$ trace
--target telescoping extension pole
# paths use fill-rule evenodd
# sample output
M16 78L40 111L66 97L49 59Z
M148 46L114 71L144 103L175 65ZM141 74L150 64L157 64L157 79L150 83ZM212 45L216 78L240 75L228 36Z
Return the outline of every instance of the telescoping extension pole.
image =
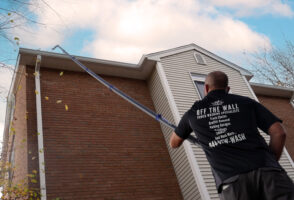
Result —
M56 45L52 50L54 50L57 48L59 48L64 54L68 55L71 59L72 60L89 74L94 78L97 80L112 91L136 107L150 116L156 120L160 122L173 129L177 128L176 127L175 125L171 123L166 119L161 116L161 114L158 114L138 102L115 87L96 74L95 73L80 62L73 56L66 52L60 45ZM189 141L195 144L198 144L198 140L194 137L190 135L188 138Z

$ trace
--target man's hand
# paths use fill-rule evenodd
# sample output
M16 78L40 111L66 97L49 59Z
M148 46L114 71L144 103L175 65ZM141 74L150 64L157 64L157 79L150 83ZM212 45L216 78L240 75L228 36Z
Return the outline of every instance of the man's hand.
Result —
M275 154L277 162L279 160L283 150L284 144L285 146L286 135L286 131L280 122L275 122L275 123L271 125L268 131L268 132L270 135L270 141L269 146L272 152Z
M172 148L176 148L180 146L181 146L182 142L183 144L184 139L180 138L175 132L173 132L170 138L170 145Z

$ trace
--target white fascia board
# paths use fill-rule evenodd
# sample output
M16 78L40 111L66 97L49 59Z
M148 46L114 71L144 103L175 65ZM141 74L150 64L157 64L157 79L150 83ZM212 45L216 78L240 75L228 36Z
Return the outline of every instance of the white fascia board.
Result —
M140 66L136 64L134 64L121 62L108 60L91 58L87 57L77 56L75 56L79 61L84 62L89 62L103 64L115 66L117 66L129 68L137 68ZM70 59L67 55L59 53L43 51L30 49L22 48L20 48L19 53L22 54L27 54L44 56L60 58L67 59L69 60Z
M291 98L294 92L294 88L289 88L278 86L269 85L258 83L252 83L254 82L250 83L250 84L256 94L264 95L269 96L274 96L287 98Z
M193 173L194 178L201 196L201 199L209 200L211 199L202 175L200 169L193 152L191 144L189 141L185 140L183 144L191 169ZM168 103L173 115L176 124L178 124L181 118L178 110L172 93L170 88L163 68L161 63L157 61L156 68L158 72L161 83L162 83L165 94L168 100Z
M250 82L250 85L254 86L258 86L263 88L276 89L281 90L294 92L294 88L288 88L280 86L269 85L265 84L259 83Z
M252 88L247 80L245 76L242 76L242 77L245 82L251 93L254 97L254 98L258 103L259 101ZM287 157L293 168L294 168L294 163L285 146L283 150L283 151Z
M195 50L202 53L207 56L212 58L238 71L240 71L241 74L246 76L249 80L253 77L253 74L247 70L229 61L218 56L211 52L210 52L195 44L191 44L184 46L175 48L168 50L156 53L146 55L148 58L153 60L160 61L160 58L176 54L191 50Z

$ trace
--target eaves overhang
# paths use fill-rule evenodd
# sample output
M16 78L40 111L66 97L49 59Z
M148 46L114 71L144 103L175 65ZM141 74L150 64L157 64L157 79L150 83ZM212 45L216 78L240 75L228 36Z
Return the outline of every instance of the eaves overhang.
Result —
M291 99L293 97L294 93L294 88L288 88L277 86L263 84L259 83L255 83L251 82L250 84L254 92L258 95L270 96L277 97L287 98Z
M77 59L87 67L96 73L102 75L114 76L128 78L138 79L142 80L146 80L149 76L152 70L155 65L156 61L149 59L143 55L138 64L133 64L100 59L91 58L87 57L75 56ZM34 66L36 59L37 55L42 56L42 63L41 68L44 68L73 71L82 72L84 71L67 56L67 55L59 53L29 49L24 48L20 48L19 53L21 57L19 64L21 65L28 66L26 65Z

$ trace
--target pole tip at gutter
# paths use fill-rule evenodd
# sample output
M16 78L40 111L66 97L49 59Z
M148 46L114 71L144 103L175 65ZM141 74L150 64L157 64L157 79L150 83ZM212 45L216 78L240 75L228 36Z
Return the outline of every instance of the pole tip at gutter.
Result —
M51 49L54 50L58 47L60 46L58 45L55 46Z

